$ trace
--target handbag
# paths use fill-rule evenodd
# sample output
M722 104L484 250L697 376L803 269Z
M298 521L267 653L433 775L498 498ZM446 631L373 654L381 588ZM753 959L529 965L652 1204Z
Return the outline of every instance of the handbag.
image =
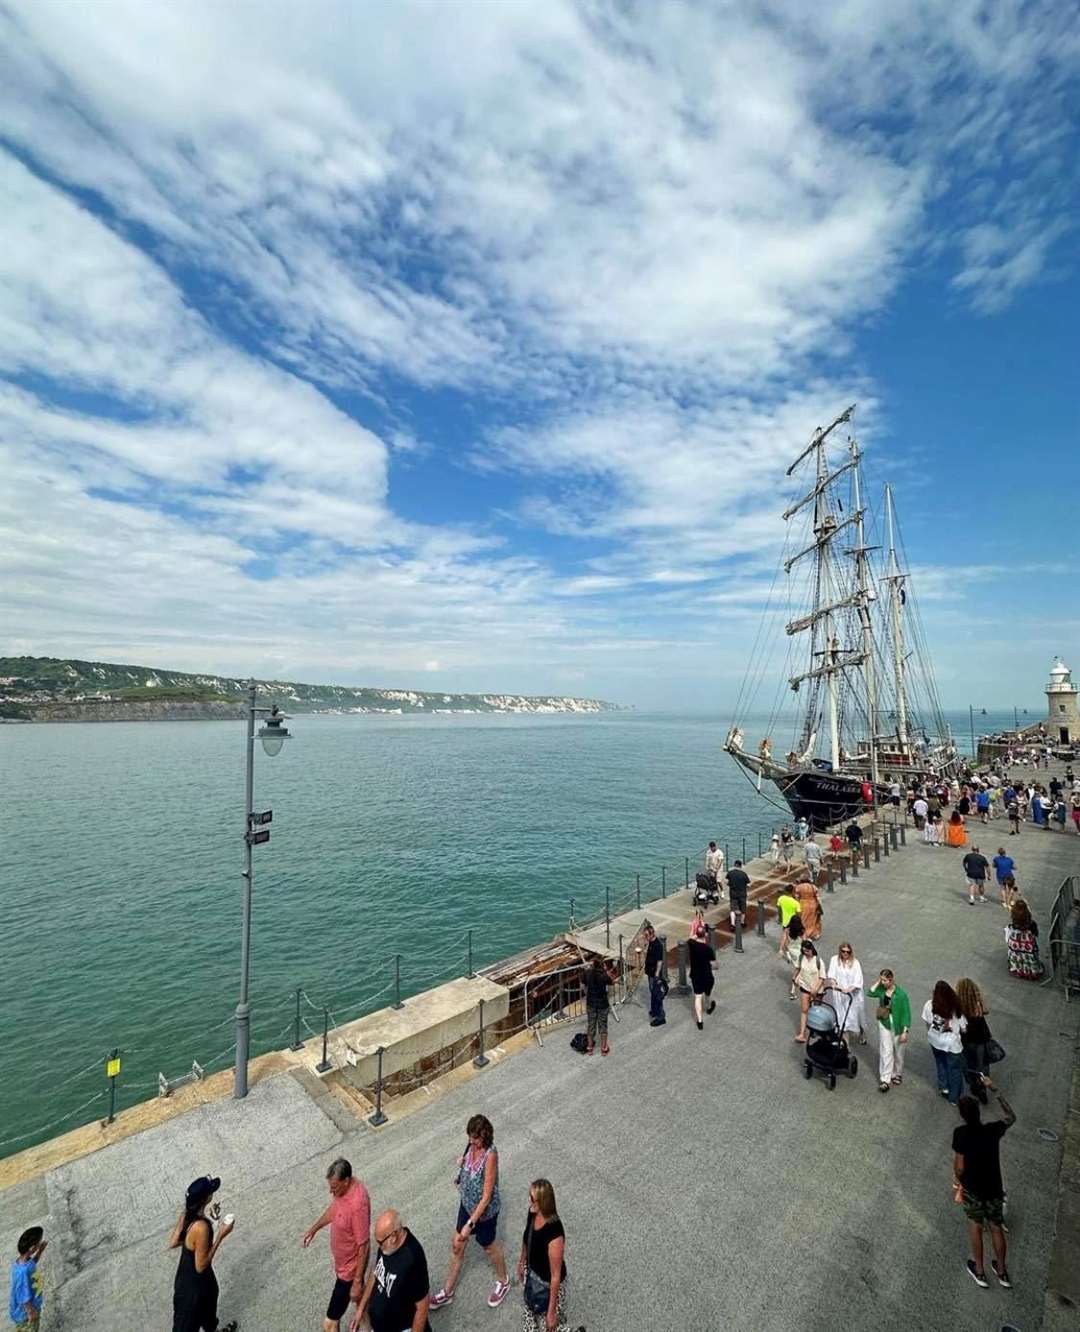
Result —
M1006 1056L1006 1052L1003 1047L995 1038L991 1037L986 1044L986 1058L988 1064L994 1064L1002 1061Z
M550 1300L550 1281L544 1281L527 1265L525 1282L523 1290L524 1301L528 1310L535 1315L546 1314ZM531 1246L531 1241L534 1225L533 1218L530 1214L525 1250L528 1256Z

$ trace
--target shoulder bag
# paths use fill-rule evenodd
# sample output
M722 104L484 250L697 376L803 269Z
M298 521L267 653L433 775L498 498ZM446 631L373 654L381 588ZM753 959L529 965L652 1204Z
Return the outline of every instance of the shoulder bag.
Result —
M1003 1047L992 1035L986 1043L986 1059L988 1064L994 1064L1002 1061L1006 1056L1006 1052Z

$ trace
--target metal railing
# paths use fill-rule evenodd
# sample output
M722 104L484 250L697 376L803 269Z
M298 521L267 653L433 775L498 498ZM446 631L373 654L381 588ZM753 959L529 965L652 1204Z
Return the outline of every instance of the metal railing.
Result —
M1080 993L1080 876L1070 875L1064 879L1051 907L1048 935L1049 953L1049 969L1045 984L1057 981L1064 987L1067 1003L1074 991Z

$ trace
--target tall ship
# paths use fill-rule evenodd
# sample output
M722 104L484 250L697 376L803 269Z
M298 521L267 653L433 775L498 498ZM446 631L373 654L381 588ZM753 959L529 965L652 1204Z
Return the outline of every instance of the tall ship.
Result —
M787 539L773 586L724 748L763 794L819 830L887 801L890 787L917 774L951 777L962 764L943 716L895 514L891 486L884 485L879 504L868 502L862 451L853 431L854 404L827 426L818 430L784 474L801 490L783 512ZM776 690L761 738L748 749L745 733L766 680ZM784 655L782 666L776 662L778 644ZM788 691L796 696L793 712Z

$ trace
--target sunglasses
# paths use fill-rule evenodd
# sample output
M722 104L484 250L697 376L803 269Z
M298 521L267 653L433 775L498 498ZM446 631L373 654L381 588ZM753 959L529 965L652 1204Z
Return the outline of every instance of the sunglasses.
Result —
M393 1239L398 1233L398 1229L394 1229L382 1237L375 1236L375 1241L378 1246L381 1246Z

